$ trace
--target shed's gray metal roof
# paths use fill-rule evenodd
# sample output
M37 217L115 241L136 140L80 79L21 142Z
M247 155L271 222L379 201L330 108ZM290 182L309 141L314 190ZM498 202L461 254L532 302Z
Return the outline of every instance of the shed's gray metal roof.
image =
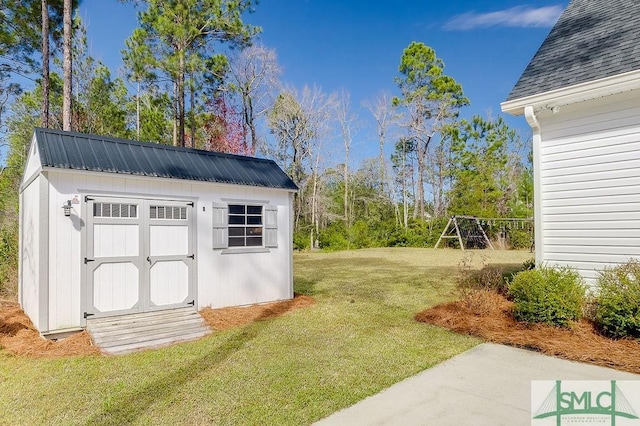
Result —
M521 98L600 79L640 69L640 0L572 0L555 25L509 95L507 101Z
M274 161L263 159L184 148L180 148L159 144L140 142L116 138L39 128L35 128L35 137L43 167L81 170L202 181L297 190L297 186L293 182Z

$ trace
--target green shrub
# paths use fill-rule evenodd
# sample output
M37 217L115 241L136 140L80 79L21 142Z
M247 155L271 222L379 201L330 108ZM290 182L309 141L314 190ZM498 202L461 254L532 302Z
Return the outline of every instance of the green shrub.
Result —
M293 246L294 250L308 250L310 247L310 235L309 231L303 230L294 232L293 237Z
M572 321L579 319L582 315L586 289L581 278L578 273L568 268L557 268L541 267L536 269L521 272L515 276L509 287L509 295L514 301L513 313L516 320L531 323L543 323L566 327Z
M626 337L640 338L640 261L632 260L625 264L612 268L606 269L600 273L597 283L597 294L595 300L595 307L594 320L598 328L605 334L613 338Z
M536 268L536 263L535 258L532 258L528 260L522 263L522 270L532 270Z
M509 245L514 249L530 249L532 241L532 237L529 231L520 229L512 229L508 231L508 237Z
M349 239L346 237L347 231L342 223L335 223L321 231L318 237L320 248L327 250L345 250L349 249Z
M374 247L376 243L370 236L371 233L368 224L362 220L357 220L351 227L348 234L349 234L350 247L355 249L362 248Z
M506 296L508 286L506 278L507 274L502 266L496 265L488 265L479 270L466 270L462 272L457 282L458 289L463 292L466 290L483 290L492 291Z
M6 225L0 229L0 295L4 297L14 298L17 294L18 280L18 224L15 222Z

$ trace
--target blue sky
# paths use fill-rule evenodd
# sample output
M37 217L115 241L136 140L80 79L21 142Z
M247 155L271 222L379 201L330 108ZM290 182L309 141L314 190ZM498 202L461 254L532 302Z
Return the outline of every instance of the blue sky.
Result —
M432 47L445 63L445 72L460 82L472 105L460 112L463 117L490 113L494 116L500 114L500 104L505 98L567 4L569 0L490 1L449 0L444 2L417 0L392 1L337 0L262 0L244 21L263 27L260 42L276 51L283 70L282 81L300 89L305 84L319 86L326 92L345 90L351 93L351 102L364 122L370 120L368 112L360 106L362 101L370 99L383 90L393 94L397 93L394 81L402 52L412 41L420 41ZM120 52L124 47L124 41L137 25L135 7L112 0L84 0L80 12L87 27L91 53L114 70L121 66ZM375 134L363 130L354 146L363 156L375 152ZM522 135L529 138L530 132L524 118L507 118L512 126L521 129Z

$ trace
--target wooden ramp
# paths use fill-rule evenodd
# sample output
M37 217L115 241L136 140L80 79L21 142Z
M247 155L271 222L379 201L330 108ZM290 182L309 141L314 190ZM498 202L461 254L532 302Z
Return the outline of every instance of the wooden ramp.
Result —
M212 332L197 311L191 307L176 309L92 319L87 319L87 329L97 346L105 352L112 354L123 354L141 350L169 345L175 343L198 339Z

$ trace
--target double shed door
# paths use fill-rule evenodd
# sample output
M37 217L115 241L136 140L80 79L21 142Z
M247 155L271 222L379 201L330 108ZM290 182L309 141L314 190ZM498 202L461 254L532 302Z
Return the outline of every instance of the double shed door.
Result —
M195 297L194 210L193 202L87 196L86 252L84 259L86 278L85 318L89 316L104 316L143 312L194 305Z

